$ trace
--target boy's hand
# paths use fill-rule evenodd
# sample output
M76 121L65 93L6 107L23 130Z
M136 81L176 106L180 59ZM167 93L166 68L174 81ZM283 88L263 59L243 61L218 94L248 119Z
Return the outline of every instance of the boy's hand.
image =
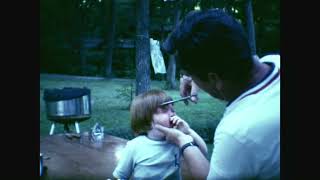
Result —
M156 130L157 129L165 134L166 138L167 141L172 143L175 144L181 148L184 144L194 141L192 136L184 134L184 133L179 130L171 128L168 128L164 126L157 124L155 126Z
M180 118L180 117L176 115L171 117L170 116L170 121L171 127L175 128L181 131L185 134L190 134L190 128L187 122Z

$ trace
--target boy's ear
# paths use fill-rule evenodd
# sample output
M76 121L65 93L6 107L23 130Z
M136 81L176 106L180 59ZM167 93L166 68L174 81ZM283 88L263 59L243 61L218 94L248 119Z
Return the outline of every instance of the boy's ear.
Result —
M151 119L151 129L154 129L155 124L153 119Z

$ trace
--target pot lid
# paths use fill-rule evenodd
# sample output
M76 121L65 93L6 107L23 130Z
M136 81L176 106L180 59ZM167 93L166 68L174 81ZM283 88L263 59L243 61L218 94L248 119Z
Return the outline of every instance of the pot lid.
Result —
M86 88L87 87L82 88L66 87L62 88L64 89L56 89L58 88L50 89L45 89L43 99L46 101L55 101L68 100L81 97L85 95L90 95L90 89Z

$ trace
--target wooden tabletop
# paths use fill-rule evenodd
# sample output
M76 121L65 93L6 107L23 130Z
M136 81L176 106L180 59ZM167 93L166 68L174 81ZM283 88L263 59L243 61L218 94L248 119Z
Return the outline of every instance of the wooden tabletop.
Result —
M128 140L109 135L105 135L101 143L89 141L89 134L86 132L81 134L81 138L71 138L64 135L66 134L57 134L40 138L40 151L43 155L43 165L47 168L44 179L101 179L105 180L109 178L113 179L112 173L115 168L118 161L121 156L121 151L125 146ZM182 173L183 179L190 179L190 175L189 172L182 161Z

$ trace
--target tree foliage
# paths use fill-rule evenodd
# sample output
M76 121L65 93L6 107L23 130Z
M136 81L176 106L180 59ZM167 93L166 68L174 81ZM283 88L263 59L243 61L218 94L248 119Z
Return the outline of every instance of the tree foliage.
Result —
M104 76L105 49L107 45L107 36L111 12L107 12L110 0L40 0L40 72L71 74L80 74L81 70L80 55L80 49L85 43L89 43L88 54L86 61L87 70L85 75L93 75ZM222 8L236 18L246 27L245 7L244 7L246 0L178 0L174 1L170 0L150 0L150 22L149 31L150 37L161 41L166 37L174 25L174 15L177 5L181 10L181 18L188 12L195 9L199 9L203 10L211 8ZM253 0L252 5L255 29L256 51L259 56L270 53L280 53L280 1L276 0L261 1ZM116 19L115 45L121 39L135 39L136 33L136 21L137 15L135 10L136 6L136 0L115 0L117 10L115 15ZM115 46L112 58L113 72L117 77L135 77L135 49L125 49ZM169 58L166 56L165 62L167 66ZM82 40L87 38L87 42ZM128 68L134 68L129 71Z

